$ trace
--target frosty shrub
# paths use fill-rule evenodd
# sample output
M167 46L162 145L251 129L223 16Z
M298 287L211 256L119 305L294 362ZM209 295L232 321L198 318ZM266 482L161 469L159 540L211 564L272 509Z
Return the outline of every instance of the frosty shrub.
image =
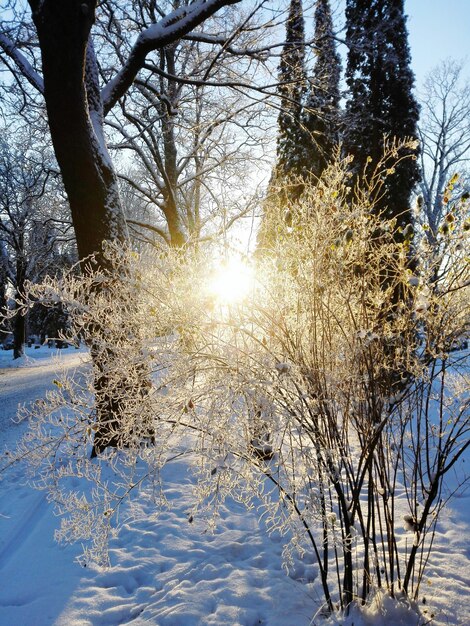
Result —
M284 534L287 567L294 550L313 552L326 614L366 602L377 589L394 597L416 598L428 560L432 560L433 535L441 510L454 488L445 483L468 445L468 351L454 351L469 336L469 262L464 251L468 236L468 200L449 208L456 215L443 235L440 255L415 240L411 227L402 232L374 212L374 206L401 147L392 144L381 163L352 190L347 160L333 163L315 186L307 187L286 221L283 209L271 216L275 239L269 252L257 260L248 292L238 300L225 300L211 289L210 250L161 251L145 258L110 248L113 265L126 264L119 282L104 274L70 275L30 288L30 299L52 304L61 301L71 317L70 340L80 337L96 351L91 365L56 381L56 390L24 411L31 428L17 449L4 459L7 464L26 457L39 487L48 489L64 516L59 539L91 541L87 555L105 562L107 537L119 527L119 510L124 499L151 495L157 506L166 503L159 470L177 454L187 453L193 464L195 478L193 515L216 521L219 506L228 495L251 505L257 503L269 529ZM153 381L144 392L121 398L114 443L95 459L89 459L97 427L95 369L101 350L106 364L106 387L98 391L113 395L113 382L126 377ZM93 490L63 488L71 476L91 482ZM94 289L95 281L104 281L106 289ZM457 488L467 479L462 473Z
M89 541L84 558L107 563L108 538L122 502L129 494L138 489L150 472L157 496L161 447L153 446L152 461L143 476L136 477L136 458L145 456L145 449L158 440L170 445L172 427L157 419L156 390L152 388L151 376L165 366L165 356L158 358L159 346L149 347L149 338L159 334L151 322L157 295L149 302L141 259L130 251L108 246L106 255L110 269L95 270L91 261L89 271L78 275L74 267L60 278L47 277L41 285L29 284L22 304L24 311L38 302L47 307L54 307L60 301L69 316L69 327L60 339L75 344L83 341L89 349L82 366L72 373L64 373L53 381L56 388L30 406L20 407L18 418L29 422L29 429L15 451L9 451L2 459L4 468L19 460L26 459L34 483L38 488L47 490L63 519L57 538L63 541ZM77 490L69 491L73 476L80 479ZM100 460L94 462L98 437ZM165 340L160 343L164 351Z
M394 597L416 598L432 549L435 526L440 512L454 489L461 487L467 476L460 474L456 486L446 482L469 443L468 351L454 351L469 335L469 261L464 252L468 236L468 201L451 208L456 215L442 235L444 244L440 255L415 240L412 227L402 230L373 211L403 146L391 143L380 164L351 190L348 161L332 164L317 185L307 190L286 218L285 209L272 216L275 239L270 252L256 264L257 280L249 297L239 304L210 306L202 297L190 344L178 354L177 389L185 389L191 422L199 431L201 503L213 504L235 489L239 495L247 484L263 500L267 524L290 537L285 556L292 548L314 551L327 611L349 609L352 603L363 603L380 588ZM191 277L180 293L182 299L195 279Z

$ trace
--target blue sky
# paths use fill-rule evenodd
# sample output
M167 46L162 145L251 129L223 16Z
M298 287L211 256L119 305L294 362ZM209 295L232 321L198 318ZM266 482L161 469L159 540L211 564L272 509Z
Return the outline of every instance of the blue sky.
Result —
M405 12L408 17L409 42L412 56L412 67L416 77L416 87L419 88L428 73L442 60L449 57L461 60L467 58L467 67L464 76L470 76L470 0L405 0ZM337 27L344 24L344 18L345 0L330 0L335 17ZM304 0L304 7L312 7L312 1ZM307 14L311 17L314 11L310 10ZM340 48L342 54L345 55L345 49Z
M405 10L408 15L409 40L412 57L412 64L418 87L428 72L444 58L467 59L467 71L463 74L470 75L470 0L405 0Z

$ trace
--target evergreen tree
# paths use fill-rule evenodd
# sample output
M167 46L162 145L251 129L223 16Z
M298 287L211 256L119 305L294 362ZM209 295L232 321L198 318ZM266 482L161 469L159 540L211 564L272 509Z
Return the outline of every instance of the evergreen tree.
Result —
M303 129L303 110L306 88L305 53L305 33L302 0L291 0L286 25L286 37L281 56L278 75L278 85L279 107L276 163L272 172L263 209L263 215L258 236L258 251L268 249L276 239L276 225L280 212L291 217L291 208L303 190L299 181L305 170L305 133Z
M379 160L383 152L384 135L400 139L417 136L417 124L419 109L412 93L414 77L410 67L410 54L407 38L406 19L403 0L347 0L346 8L348 56L346 77L349 93L346 108L345 151L354 156L354 167L356 172L361 172L370 158L372 167ZM375 207L387 217L396 217L400 226L411 223L410 194L419 178L419 171L416 161L410 158L402 161L396 166L394 174L387 177L382 190L383 195Z
M279 84L278 91L280 98L280 112L278 118L277 158L275 178L280 179L294 177L301 174L304 160L304 134L302 130L302 114L306 85L305 58L305 45L304 22L302 0L291 0L286 27L286 38L281 55L279 70Z
M341 62L333 37L333 24L329 0L317 0L314 17L315 25L314 39L316 50L316 59L306 105L304 125L307 133L306 150L306 169L319 177L330 159L334 146L338 142L340 90L339 86L341 70Z

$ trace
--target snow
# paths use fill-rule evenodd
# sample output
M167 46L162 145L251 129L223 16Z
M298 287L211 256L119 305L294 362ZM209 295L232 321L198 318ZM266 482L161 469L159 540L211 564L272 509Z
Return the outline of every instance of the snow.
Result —
M20 426L14 422L18 405L32 402L37 398L43 396L47 390L53 389L53 379L59 367L64 364L68 368L79 368L88 357L83 347L77 350L72 347L62 350L41 346L38 350L33 347L25 349L25 355L18 359L12 360L13 350L0 350L0 449L13 442L25 428L25 424Z
M62 361L70 365L80 363L85 353L85 348L75 349L72 345L65 349L49 348L45 344L37 347L33 346L29 348L25 347L25 355L19 359L12 360L13 350L0 350L0 369L13 369L11 368L23 369L33 367L42 367L44 372L45 366L56 370Z
M34 69L27 59L18 49L14 42L8 37L3 32L0 36L0 46L3 50L15 63L23 75L33 87L43 94L44 92L44 83L42 78Z
M230 500L223 506L214 529L196 515L191 519L191 486L193 481L188 458L183 454L164 467L163 476L168 507L158 512L147 490L135 495L132 521L126 519L126 508L121 513L122 530L110 543L111 567L84 566L80 559L81 545L59 545L53 540L60 523L44 494L31 488L23 466L15 466L3 474L0 486L0 626L115 626L129 624L136 626L256 626L306 626L310 624L369 626L373 625L408 626L426 622L433 613L437 626L470 624L469 494L464 492L447 506L438 525L434 552L420 597L419 607L424 619L419 623L414 607L377 594L373 602L362 611L356 610L346 619L322 619L317 569L310 554L297 558L288 575L282 567L283 538L278 535L269 535L255 508L248 511L240 504ZM38 350L30 349L20 363L13 362L11 352L0 352L0 427L1 445L12 444L25 426L12 423L17 402L29 402L42 395L51 387L59 363L68 368L86 367L84 351L71 348L59 352L42 347ZM406 541L410 535L404 529L400 541Z
M188 33L223 7L240 2L242 0L195 0L188 4L184 4L171 11L158 22L150 26L139 34L130 53L127 61L117 73L104 87L101 91L105 114L114 106L124 85L128 85L129 81L133 78L142 67L145 57L150 51L159 49L176 41ZM126 86L123 92L127 90Z

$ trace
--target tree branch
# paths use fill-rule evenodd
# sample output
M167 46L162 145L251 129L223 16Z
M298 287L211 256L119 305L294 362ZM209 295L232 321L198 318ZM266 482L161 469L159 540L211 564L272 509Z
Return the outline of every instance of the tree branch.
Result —
M240 2L242 0L197 0L191 4L181 6L170 13L159 22L151 26L142 32L137 39L127 61L114 78L109 81L102 91L102 96L105 115L109 112L119 99L125 94L144 65L146 56L152 51L162 48L180 39L194 28L217 12L220 8Z
M39 93L44 94L44 83L42 78L34 69L26 58L17 48L14 42L8 38L5 34L0 33L0 47L9 58L12 59L19 70L24 77Z

